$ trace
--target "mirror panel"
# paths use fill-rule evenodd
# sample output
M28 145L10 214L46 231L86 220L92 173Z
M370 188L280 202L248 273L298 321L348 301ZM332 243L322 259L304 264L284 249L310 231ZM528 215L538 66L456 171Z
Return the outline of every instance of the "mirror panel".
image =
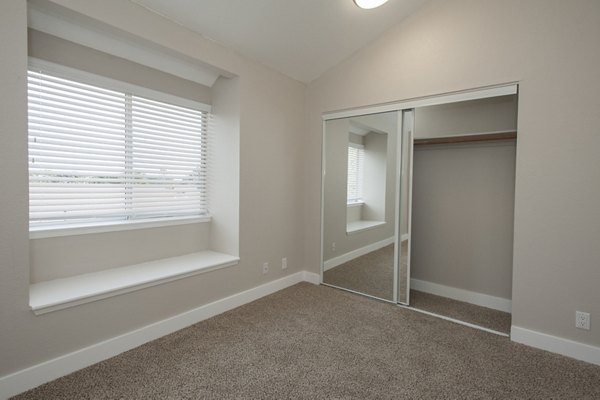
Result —
M323 214L323 283L390 301L396 302L398 281L397 277L398 253L396 247L397 203L398 137L398 111L359 116L326 121L324 133Z
M410 260L411 238L411 213L412 191L412 170L414 119L414 110L404 110L402 116L402 125L400 155L401 172L399 202L399 227L398 266L398 293L397 302L402 304L409 305L410 287Z

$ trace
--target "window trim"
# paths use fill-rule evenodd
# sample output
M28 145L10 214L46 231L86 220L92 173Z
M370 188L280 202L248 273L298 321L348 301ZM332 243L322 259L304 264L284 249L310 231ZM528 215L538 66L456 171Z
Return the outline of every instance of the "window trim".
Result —
M211 105L173 95L109 78L69 67L33 57L28 57L28 69L52 74L57 77L81 83L93 85L115 91L133 93L137 96L209 113L213 110ZM200 216L168 217L134 220L121 220L80 224L71 224L48 226L29 227L29 239L37 239L97 233L142 229L199 223L209 223L212 218L210 214Z

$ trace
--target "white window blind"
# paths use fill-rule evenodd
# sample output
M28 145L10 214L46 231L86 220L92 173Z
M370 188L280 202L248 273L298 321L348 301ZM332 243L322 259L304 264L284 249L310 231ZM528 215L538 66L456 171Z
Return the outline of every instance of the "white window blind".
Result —
M154 219L196 217L207 215L206 200L207 112L149 99L124 91L116 91L67 79L42 71L30 68L28 75L30 230L55 228L61 226L80 226Z
M350 143L348 147L348 166L347 197L347 204L359 203L363 201L363 186L364 164L364 147Z

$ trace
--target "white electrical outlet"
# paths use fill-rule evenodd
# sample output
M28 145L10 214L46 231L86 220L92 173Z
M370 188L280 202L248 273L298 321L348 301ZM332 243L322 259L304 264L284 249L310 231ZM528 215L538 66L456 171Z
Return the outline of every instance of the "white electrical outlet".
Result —
M287 259L285 256L283 259L282 257L282 261L281 268L283 269L287 269L288 265L287 264Z
M585 312L577 311L576 312L576 328L587 330L590 330L590 314Z
M267 274L269 271L269 264L270 263L267 262L263 263L262 270L263 274Z
M332 242L331 248L332 246L332 251L336 251L336 243L334 242Z

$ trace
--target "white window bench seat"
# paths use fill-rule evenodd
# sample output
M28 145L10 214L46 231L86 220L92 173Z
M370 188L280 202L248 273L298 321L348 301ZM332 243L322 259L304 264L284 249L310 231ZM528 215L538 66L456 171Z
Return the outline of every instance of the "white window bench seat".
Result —
M346 230L347 234L353 234L361 232L367 230L372 229L385 224L385 221L361 220L357 220L359 221L354 221L347 223L347 226Z
M238 264L239 257L212 251L204 251L181 256L163 259L64 278L30 284L30 307L36 315L42 314L79 305L176 280L195 275L208 272Z

